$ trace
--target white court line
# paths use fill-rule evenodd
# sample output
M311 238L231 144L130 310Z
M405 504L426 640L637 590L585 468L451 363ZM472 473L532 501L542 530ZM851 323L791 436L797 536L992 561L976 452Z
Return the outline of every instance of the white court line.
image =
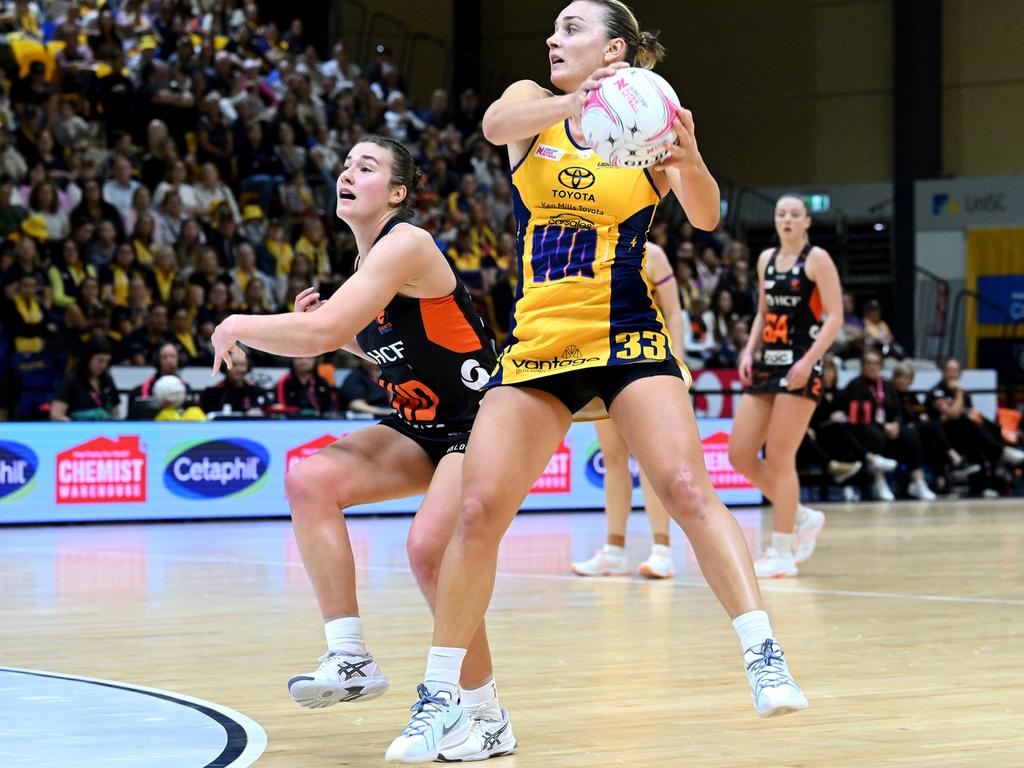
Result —
M804 587L790 587L762 582L760 586L761 592L771 592L893 600L994 605L1024 606L1024 599L964 596L862 591ZM301 562L179 555L143 554L133 554L118 550L91 550L90 553L150 559L171 562L248 565L293 568L303 568ZM496 576L508 579L584 582L581 577L571 574L548 574L499 571ZM590 580L585 583L593 584L652 584L649 579L628 576ZM394 573L411 573L408 567L392 566L357 566L357 570ZM680 588L693 589L709 589L707 583L675 579L666 583ZM21 547L7 547L2 550L7 553L46 554L53 551L45 548Z

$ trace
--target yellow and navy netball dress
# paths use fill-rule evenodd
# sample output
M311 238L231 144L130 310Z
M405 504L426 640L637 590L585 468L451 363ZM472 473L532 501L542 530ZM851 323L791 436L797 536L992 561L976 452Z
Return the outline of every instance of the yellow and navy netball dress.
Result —
M512 173L514 211L516 220L519 281L508 335L489 386L524 383L538 378L585 368L664 361L671 355L670 339L645 270L645 242L660 195L646 170L612 168L590 149L578 146L569 134L568 120L554 125L539 134ZM690 376L679 362L687 384Z

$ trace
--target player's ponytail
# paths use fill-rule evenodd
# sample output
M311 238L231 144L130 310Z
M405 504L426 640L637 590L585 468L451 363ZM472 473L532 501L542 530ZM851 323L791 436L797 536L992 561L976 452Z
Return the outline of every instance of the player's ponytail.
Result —
M639 37L639 41L636 48L636 53L634 57L634 65L638 67L649 69L653 69L657 63L661 61L666 55L666 49L658 40L659 31L641 31Z
M658 40L658 32L642 31L632 10L622 0L590 0L593 4L601 6L605 10L604 25L609 39L622 38L626 44L626 55L624 60L634 66L652 69L666 55L666 49Z

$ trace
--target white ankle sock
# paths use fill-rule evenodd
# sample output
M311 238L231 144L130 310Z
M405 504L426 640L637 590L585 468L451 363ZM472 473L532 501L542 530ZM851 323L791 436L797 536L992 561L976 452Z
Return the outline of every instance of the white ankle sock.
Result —
M426 669L424 677L424 682L429 690L433 693L443 690L449 692L453 700L458 698L459 688L459 681L462 663L467 651L463 648L431 646L429 650Z
M461 688L461 702L466 709L481 711L487 709L500 710L496 685L492 676L488 681L472 689Z
M771 539L771 545L781 558L793 557L793 533L781 533L773 531Z
M332 652L340 652L348 655L361 656L367 655L362 632L361 621L360 617L345 617L326 622L324 627L328 650Z
M651 549L651 553L664 556L671 556L671 550L670 546L657 544L653 544Z
M774 639L767 612L763 610L755 610L743 614L733 619L732 624L739 638L743 651L756 647L760 647L766 639Z
M625 548L621 546L609 544L606 543L603 547L604 553L618 557L625 557Z

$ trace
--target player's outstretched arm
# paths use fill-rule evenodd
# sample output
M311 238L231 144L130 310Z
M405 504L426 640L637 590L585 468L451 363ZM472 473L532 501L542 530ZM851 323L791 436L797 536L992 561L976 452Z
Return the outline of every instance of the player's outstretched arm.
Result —
M222 361L231 368L230 353L240 343L273 354L291 357L314 356L337 349L348 342L378 314L405 285L416 282L428 269L433 255L430 248L423 247L422 237L430 238L425 232L394 232L376 245L357 273L343 284L320 309L310 312L293 312L274 315L230 315L215 329L212 339L214 346L214 374L218 371Z

